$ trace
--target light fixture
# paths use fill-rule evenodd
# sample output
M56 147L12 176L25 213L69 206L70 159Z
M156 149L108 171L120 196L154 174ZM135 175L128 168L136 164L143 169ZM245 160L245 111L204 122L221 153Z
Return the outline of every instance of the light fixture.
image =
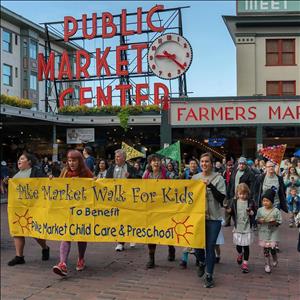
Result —
M274 137L275 140L279 140L279 137Z

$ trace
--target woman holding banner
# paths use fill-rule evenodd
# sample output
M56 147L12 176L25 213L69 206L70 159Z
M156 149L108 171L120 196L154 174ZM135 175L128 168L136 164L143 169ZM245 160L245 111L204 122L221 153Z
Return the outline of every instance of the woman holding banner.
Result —
M70 150L67 155L67 160L66 167L62 171L60 175L61 178L70 178L74 177L87 178L92 178L93 174L86 165L83 157L81 153L77 150ZM71 241L63 241L60 245L60 262L53 267L53 272L61 276L67 276L67 262L71 247ZM87 242L78 242L78 251L79 255L76 268L77 271L81 271L85 268L85 264L84 257L87 246Z
M143 175L143 179L167 179L167 170L161 165L161 161L159 156L157 154L153 154L148 157L148 166L146 170ZM149 254L149 260L146 266L148 268L154 268L155 266L155 258L156 244L148 244ZM168 260L170 261L174 261L175 259L175 247L173 246L168 246L169 248Z
M19 158L17 163L19 170L12 178L29 178L44 177L43 171L35 166L36 158L32 155L27 153L23 153ZM15 236L14 239L16 254L15 258L14 258L8 262L8 266L14 266L18 264L24 264L25 262L23 254L24 249L25 245L25 237L21 236ZM46 240L42 239L35 239L42 248L42 260L49 260L49 254L50 248L46 245Z
M198 180L199 179L206 184L206 219L205 223L206 241L206 249L195 249L195 254L199 262L198 276L203 277L206 268L206 275L204 281L204 287L209 288L214 287L213 275L215 260L215 247L217 238L221 228L222 213L221 208L226 195L226 188L225 181L221 174L213 172L213 158L211 153L203 153L200 158L200 165L202 172L193 176L192 179Z

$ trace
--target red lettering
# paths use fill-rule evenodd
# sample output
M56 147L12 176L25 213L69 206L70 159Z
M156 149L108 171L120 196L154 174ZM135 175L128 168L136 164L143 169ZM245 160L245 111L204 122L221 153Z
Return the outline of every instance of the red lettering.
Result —
M269 120L272 120L273 114L275 118L276 116L279 121L281 117L281 109L279 105L276 109L277 110L273 110L273 109L270 105L269 108ZM277 114L277 116L274 115Z
M140 74L142 73L142 51L143 49L147 49L147 44L145 43L141 43L143 44L134 44L130 47L133 49L136 49L137 51L137 73Z
M283 121L286 117L291 117L292 119L296 119L295 118L292 111L290 107L288 106L285 111L282 117Z
M248 110L249 114L253 115L250 117L249 115L248 119L250 120L252 120L256 119L257 115L256 114L256 107L249 107Z
M208 109L205 107L200 107L199 110L199 121L202 121L204 117L207 121L209 120L208 115Z
M85 14L82 15L82 29L83 37L86 39L92 39L96 37L97 33L97 15L98 14L94 13L92 15L92 33L90 34L87 33L87 27L88 29L87 20L87 15Z
M92 99L93 98L85 98L85 93L88 92L92 92L92 88L90 87L82 87L80 88L79 97L79 101L80 105L83 105L87 103L91 103Z
M245 115L244 117L245 112L245 108L243 107L236 107L236 118L237 122L241 117L241 119L246 120Z
M177 121L181 121L182 111L184 110L185 112L186 108L182 107L181 107L177 109Z
M296 119L299 120L300 118L300 106L296 106Z
M225 120L234 120L234 118L230 116L231 113L234 108L232 107L225 107Z
M103 53L101 57L101 50L98 48L96 48L96 73L98 78L99 76L100 78L101 74L102 67L104 67L105 71L105 75L107 76L111 76L111 74L109 66L107 62L107 57L109 53L110 49L110 47L106 47L105 51Z
M128 70L123 70L123 66L129 65L128 64L128 60L121 60L121 55L122 51L124 51L128 50L128 46L126 45L121 45L116 47L116 74L119 76L123 76L128 75Z
M221 120L223 120L223 107L221 107L217 110L216 108L212 107L211 109L212 117L211 115L211 120L214 121L215 119L215 117L217 117Z
M135 32L134 30L127 30L126 26L127 24L127 11L126 9L122 9L121 16L121 35L126 36L132 35L136 33Z
M104 12L103 14L102 12L102 38L109 38L114 37L117 31L117 27L116 26L113 22L113 16L112 14L108 12ZM111 28L111 32L109 33L107 32L107 28L109 27Z
M196 122L197 120L197 118L195 113L193 109L194 108L190 108L190 109L185 119L185 121L187 121L191 118L193 118Z
M136 105L141 105L141 101L147 101L148 99L148 95L147 93L143 95L141 94L141 90L144 89L148 89L149 87L150 86L146 83L141 83L143 84L136 84Z
M155 82L154 85L154 104L156 105L160 105L161 101L161 99L166 99L166 102L169 98L169 91L167 86L162 83L158 82ZM160 96L159 90L162 89L163 91L163 96Z
M90 58L89 53L84 50L77 50L76 53L76 79L80 79L81 77L81 73L84 73L84 77L87 78L89 78L89 74L87 69L89 68L90 64ZM81 67L81 61L83 57L85 60L84 66L83 64Z
M43 80L43 73L45 77L45 79L49 79L49 72L50 74L50 80L53 81L54 79L54 69L55 55L53 51L52 50L49 56L47 64L45 62L44 55L41 53L38 54L38 80L41 81Z
M111 86L107 86L107 95L106 97L101 86L98 86L97 89L97 105L98 107L102 106L102 102L104 106L112 105L112 88Z
M142 32L142 8L140 7L138 8L137 9L137 29L136 33L139 34L143 33Z
M64 97L68 94L72 94L74 90L74 88L70 87L72 88L69 88L61 92L59 96L59 107L63 107L64 105Z
M156 5L148 12L146 20L147 24L151 31L156 32L160 32L164 31L164 27L163 26L159 27L154 26L152 22L152 17L154 13L158 11L162 11L164 10L164 6L162 5Z
M67 42L69 41L69 37L73 36L77 31L78 29L78 24L75 18L70 16L66 16L65 18L64 16L64 41ZM69 28L69 23L72 23L73 25L72 29L70 31Z
M125 106L126 104L126 91L130 89L131 89L131 85L129 84L125 85L118 85L114 88L117 90L120 90L120 104L121 106Z
M58 78L60 80L66 76L67 76L69 80L72 80L72 72L67 51L63 51L62 58L61 56L61 61L59 69Z

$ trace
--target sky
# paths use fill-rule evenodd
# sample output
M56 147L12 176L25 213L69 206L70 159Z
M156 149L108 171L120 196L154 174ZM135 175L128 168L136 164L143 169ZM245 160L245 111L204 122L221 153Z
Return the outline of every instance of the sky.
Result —
M183 10L183 34L189 41L193 50L193 59L192 64L187 73L187 87L191 97L195 97L236 96L236 52L234 44L223 20L222 15L236 15L236 2L232 0L228 1L161 1L157 2L149 1L1 1L1 5L30 20L36 23L40 23L56 21L63 21L64 16L70 15L76 18L80 19L85 12L90 17L95 11L98 15L105 11L108 11L113 14L120 14L122 8L126 8L128 13L135 12L137 7L143 7L143 10L147 10L157 4L161 4L168 8L172 8L180 6L189 6L191 7Z

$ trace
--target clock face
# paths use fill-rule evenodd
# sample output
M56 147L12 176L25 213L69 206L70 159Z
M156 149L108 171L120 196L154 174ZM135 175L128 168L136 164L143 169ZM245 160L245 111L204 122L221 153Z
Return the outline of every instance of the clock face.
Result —
M187 71L191 64L192 60L192 49L190 43L183 37L177 34L173 33L169 33L161 36L154 40L150 46L148 52L148 63L150 68L155 75L163 79L173 79L177 78L182 75Z

